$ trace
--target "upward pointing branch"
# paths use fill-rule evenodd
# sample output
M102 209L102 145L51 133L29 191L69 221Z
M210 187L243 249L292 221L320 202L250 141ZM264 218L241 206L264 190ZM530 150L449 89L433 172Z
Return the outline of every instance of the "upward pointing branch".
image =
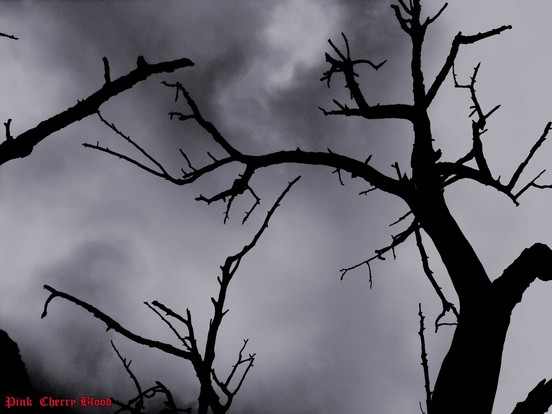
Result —
M151 64L144 62L143 58L138 61L137 67L125 75L105 83L101 88L84 99L77 102L77 104L43 121L12 139L0 143L0 165L17 158L23 158L30 155L34 147L47 137L71 124L97 112L101 105L113 97L133 87L140 82L155 74L172 72L181 68L193 66L193 62L185 58Z
M424 378L424 385L426 396L426 414L430 414L431 396L432 392L431 392L428 362L424 332L425 329L424 324L424 320L425 318L422 312L421 303L419 303L419 309L418 314L420 322L418 335L419 333L421 348L421 364L423 368Z
M507 30L513 29L511 25L504 25L497 28L485 32L481 32L474 35L465 35L460 32L455 36L449 53L441 69L437 75L426 96L426 105L429 106L435 97L437 93L453 66L461 45L466 45L473 44L479 41L498 35Z

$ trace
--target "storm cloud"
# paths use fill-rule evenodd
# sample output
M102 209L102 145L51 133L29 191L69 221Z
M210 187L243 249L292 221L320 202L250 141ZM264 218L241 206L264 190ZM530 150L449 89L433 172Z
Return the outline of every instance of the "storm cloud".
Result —
M159 85L162 79L179 80L189 88L207 117L238 147L254 152L286 148L327 149L364 158L372 153L374 165L391 174L395 160L407 171L412 135L407 123L326 118L317 106L331 107L331 98L347 98L342 82L336 78L331 89L320 83L328 37L341 42L340 31L348 34L355 55L389 62L378 72L362 69L362 85L372 102L410 102L408 41L395 22L388 1L333 0L147 1L61 1L2 2L0 30L21 35L21 41L0 41L2 64L0 118L12 118L15 135L100 87L103 81L102 56L109 57L113 77L132 69L139 54L151 62L187 56L197 64L193 68L146 82L103 106L102 113L176 171L182 166L177 149L183 147L198 166L209 161L205 151L220 152L196 126L169 121L167 112L174 109L173 92ZM131 151L94 117L70 127L40 144L29 158L4 165L0 175L0 257L2 261L0 323L17 340L32 375L44 375L71 392L130 396L134 388L108 343L113 339L145 384L161 379L186 402L194 399L198 388L191 366L111 334L94 318L69 304L53 301L48 317L40 321L46 283L85 299L140 333L171 342L173 337L141 302L156 298L183 312L189 306L202 334L208 324L219 265L253 236L264 213L258 210L251 223L239 224L248 199L235 203L231 222L224 226L222 205L205 206L194 201L198 193L210 194L230 183L234 175L215 174L190 187L176 187L141 172L131 166L81 147L81 141L101 142L123 151ZM422 301L429 320L439 312L439 303L422 273L415 246L409 242L398 250L398 259L375 264L373 291L363 270L339 280L338 268L360 261L390 240L388 224L406 211L403 203L377 192L359 198L364 186L347 178L343 187L329 169L283 166L262 172L254 181L265 211L292 176L305 176L285 200L257 247L245 260L229 292L229 314L224 323L217 353L217 367L230 367L245 336L258 359L235 403L235 412L305 414L309 413L414 412L424 397L422 372L419 366L417 304ZM479 89L484 106L504 105L490 123L485 144L493 168L507 177L535 140L550 116L548 72L552 58L545 50L552 5L540 0L527 7L514 0L480 2L472 0L453 2L431 32L425 51L425 72L430 80L445 57L453 35L461 30L467 34L510 23L514 30L461 52L456 70L464 77L482 60ZM446 193L452 209L490 274L498 275L523 248L536 241L552 243L552 227L548 215L552 192L528 193L519 209L493 191L463 183ZM506 348L495 413L507 412L536 382L552 373L549 351L552 336L541 327L551 309L552 286L540 284L527 291L527 300L515 311ZM432 111L435 136L446 157L454 160L471 145L467 97L447 82ZM448 346L450 330L428 336L432 379ZM443 267L432 249L432 265L442 286L452 296ZM534 169L548 167L552 149L546 146L534 161ZM440 2L425 1L428 10L438 10Z

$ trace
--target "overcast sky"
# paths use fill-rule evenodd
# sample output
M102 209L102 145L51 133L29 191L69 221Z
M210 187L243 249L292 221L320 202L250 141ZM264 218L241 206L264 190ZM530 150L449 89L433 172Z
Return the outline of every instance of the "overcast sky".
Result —
M41 287L44 282L88 300L141 334L172 341L170 334L141 302L156 298L183 312L189 306L202 333L212 310L209 298L216 293L218 266L252 237L268 207L288 181L300 172L304 177L285 200L259 244L245 260L229 291L229 313L223 325L216 362L221 369L231 365L244 337L250 338L250 351L257 353L257 362L235 403L235 413L414 413L425 396L419 360L417 305L420 301L432 322L440 306L421 270L415 245L411 242L397 250L398 259L374 264L374 290L370 290L366 271L351 273L340 283L338 268L360 261L391 240L388 224L405 211L404 203L378 192L357 196L366 187L347 178L343 188L329 169L283 166L262 172L253 182L264 203L252 221L241 227L240 220L250 201L245 197L233 207L232 222L223 226L223 205L201 205L193 200L199 192L210 194L232 182L231 170L208 177L192 187L176 188L119 161L82 148L79 143L98 140L120 150L131 150L92 117L48 138L26 159L3 165L0 175L0 258L2 262L0 323L19 344L32 375L46 375L73 393L132 397L133 387L108 343L112 338L129 359L144 385L161 379L186 401L195 400L198 386L190 365L105 332L103 324L67 303L54 302L45 321L39 318L46 294ZM371 102L410 102L409 42L394 20L389 1L351 0L129 1L29 1L0 3L0 31L20 34L21 41L0 40L3 74L0 80L0 119L14 118L12 130L15 135L99 88L103 82L102 55L110 59L113 78L133 68L139 54L151 62L182 57L193 59L197 66L150 80L104 105L103 114L178 172L177 148L184 147L197 165L208 162L205 151L218 151L198 128L169 121L166 113L175 108L172 92L159 85L159 80L181 80L191 91L209 118L239 147L255 152L282 148L331 149L363 159L373 153L373 163L389 174L395 160L407 171L412 139L407 123L325 118L316 107L331 105L331 98L346 96L340 79L328 90L320 81L328 38L347 32L355 55L389 62L378 72L362 70L362 85ZM507 178L550 119L550 15L552 7L547 0L533 0L530 7L518 0L454 1L430 32L424 55L426 76L431 79L445 57L455 32L473 33L509 23L515 30L461 51L456 71L465 77L480 60L479 95L484 106L504 105L489 123L485 145L492 170ZM491 275L498 275L526 247L538 240L552 245L550 211L552 192L527 192L520 208L498 193L466 183L447 190L451 209ZM505 349L495 413L506 413L542 378L552 376L551 335L545 328L552 306L552 286L540 282L531 287L515 311ZM434 134L447 159L457 159L470 145L468 98L448 80L432 109ZM447 348L451 330L427 334L432 380ZM535 158L529 174L549 166L552 145L545 146ZM441 263L429 245L435 274L454 300ZM427 0L426 10L437 11L441 2Z

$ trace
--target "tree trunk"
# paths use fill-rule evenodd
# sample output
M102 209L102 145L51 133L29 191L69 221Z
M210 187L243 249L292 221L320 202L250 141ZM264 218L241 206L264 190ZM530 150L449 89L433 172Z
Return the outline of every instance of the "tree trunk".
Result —
M442 364L435 384L429 414L449 414L460 413L491 414L499 377L504 344L510 320L509 314L503 312L493 308L492 304L470 313L472 315L462 315L457 328L454 334L451 346Z
M434 386L429 414L451 414L458 413L491 414L498 382L504 343L510 320L510 308L501 304L495 297L494 289L477 255L449 211L441 194L432 198L418 217L424 229L433 241L447 269L460 300L460 315L450 348L443 362Z

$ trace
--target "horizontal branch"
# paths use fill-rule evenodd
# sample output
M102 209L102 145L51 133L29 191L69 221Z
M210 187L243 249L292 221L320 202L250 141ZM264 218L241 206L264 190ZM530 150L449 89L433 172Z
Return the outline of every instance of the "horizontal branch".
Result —
M406 196L406 189L403 183L382 173L370 165L358 160L332 152L285 151L280 151L261 155L251 155L244 158L245 163L256 169L283 164L296 164L324 166L341 170L349 173L354 177L362 178L369 183L383 191L393 194Z
M325 116L337 115L361 117L367 119L373 120L380 119L398 119L413 120L413 107L410 105L402 104L368 105L361 109L359 108L351 108L334 100L334 102L338 109L328 110L322 107L319 108Z

